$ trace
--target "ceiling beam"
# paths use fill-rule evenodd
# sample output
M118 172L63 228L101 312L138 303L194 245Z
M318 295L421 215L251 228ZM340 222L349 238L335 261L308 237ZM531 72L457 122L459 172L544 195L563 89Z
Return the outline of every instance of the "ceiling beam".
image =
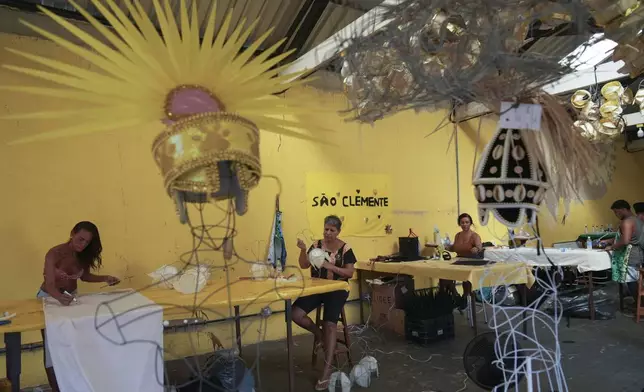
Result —
M39 10L38 5L67 20L91 35L95 38L110 46L112 46L79 12L51 6L47 6L37 3L30 3L23 0L0 0L0 33L12 34L22 36L29 36L44 39L41 35L35 32L28 27L19 22L23 20L62 37L78 45L86 45L79 38L72 34L48 16L43 13ZM113 30L112 26L102 15L90 12L97 21ZM255 56L261 54L264 50L260 48L255 52ZM155 27L160 36L163 36L161 28ZM276 52L269 57L274 57L280 53ZM249 45L243 45L242 50L246 49ZM153 18L149 16L152 21L154 22Z
M343 43L354 37L361 36L368 36L382 28L388 24L391 20L384 20L385 11L392 6L398 5L403 0L384 0L382 3L331 36L311 50L301 56L296 60L286 69L281 74L286 74L307 71L312 72L324 65L340 53Z
M288 40L284 45L282 53L292 49L296 50L293 56L299 56L310 35L311 35L315 27L322 17L326 8L330 4L330 0L305 0L300 8L298 13L288 29L286 36Z
M58 7L41 4L41 2L30 2L23 0L0 0L0 6L6 7L20 11L31 13L43 14L39 9L39 6L57 15L66 19L86 22L86 19L81 14L74 10L70 10ZM107 20L100 15L98 15L91 13L100 23L109 26Z

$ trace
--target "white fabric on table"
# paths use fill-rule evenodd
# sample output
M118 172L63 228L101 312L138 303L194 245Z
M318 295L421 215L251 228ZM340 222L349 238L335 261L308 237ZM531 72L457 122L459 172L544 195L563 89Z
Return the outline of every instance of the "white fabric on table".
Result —
M44 309L47 343L60 389L66 392L163 392L163 341L162 308L139 293L127 293L97 294L77 297L77 301L68 306L62 306L55 299L49 298L44 299Z
M564 249L546 248L541 251L541 255L537 255L537 248L532 248L523 247L512 249L502 249L486 248L484 256L486 260L501 262L523 262L532 266L551 266L546 256L556 265L563 267L577 267L578 271L582 273L592 271L599 271L606 270L611 268L611 260L610 256L606 251L579 249Z

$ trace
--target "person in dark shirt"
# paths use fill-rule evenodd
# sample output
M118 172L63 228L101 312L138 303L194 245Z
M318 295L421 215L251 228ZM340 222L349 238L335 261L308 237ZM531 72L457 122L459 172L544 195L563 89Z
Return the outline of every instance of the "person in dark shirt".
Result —
M316 350L323 349L325 353L325 363L322 376L317 383L315 388L319 391L328 389L337 338L337 323L349 293L343 289L338 291L301 297L294 302L292 316L293 322L314 334L317 342ZM300 249L299 264L301 268L310 268L312 277L317 278L346 281L354 275L354 265L356 258L353 251L349 245L337 237L341 231L342 223L339 217L331 215L324 218L324 234L323 239L311 245L307 251L306 245L303 241L298 239L297 245ZM323 249L328 256L319 269L311 265L307 254L315 248ZM308 315L312 310L316 309L323 304L323 325L321 330Z

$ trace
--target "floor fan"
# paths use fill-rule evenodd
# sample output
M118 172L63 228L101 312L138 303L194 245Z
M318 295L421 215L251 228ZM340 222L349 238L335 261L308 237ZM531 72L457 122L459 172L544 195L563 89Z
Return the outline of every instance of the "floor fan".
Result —
M477 386L486 390L491 391L505 382L504 371L497 366L497 358L495 350L496 333L492 331L479 334L468 343L463 355L464 368L467 375ZM506 373L514 371L515 366L515 360L511 358L507 358L502 362ZM516 384L523 379L523 374L517 376ZM520 349L517 341L515 349Z

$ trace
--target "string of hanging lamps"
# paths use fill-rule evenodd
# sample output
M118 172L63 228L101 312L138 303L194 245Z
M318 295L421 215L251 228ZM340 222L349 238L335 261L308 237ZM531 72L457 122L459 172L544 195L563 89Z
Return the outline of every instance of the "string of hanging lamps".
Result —
M595 96L588 90L584 89L578 90L572 95L570 100L572 105L577 111L577 119L574 124L584 137L594 142L601 142L610 143L620 137L625 126L622 116L625 107L631 105L639 105L639 110L644 113L644 85L640 87L634 94L630 88L626 88L618 81L611 81L602 87L599 94Z

